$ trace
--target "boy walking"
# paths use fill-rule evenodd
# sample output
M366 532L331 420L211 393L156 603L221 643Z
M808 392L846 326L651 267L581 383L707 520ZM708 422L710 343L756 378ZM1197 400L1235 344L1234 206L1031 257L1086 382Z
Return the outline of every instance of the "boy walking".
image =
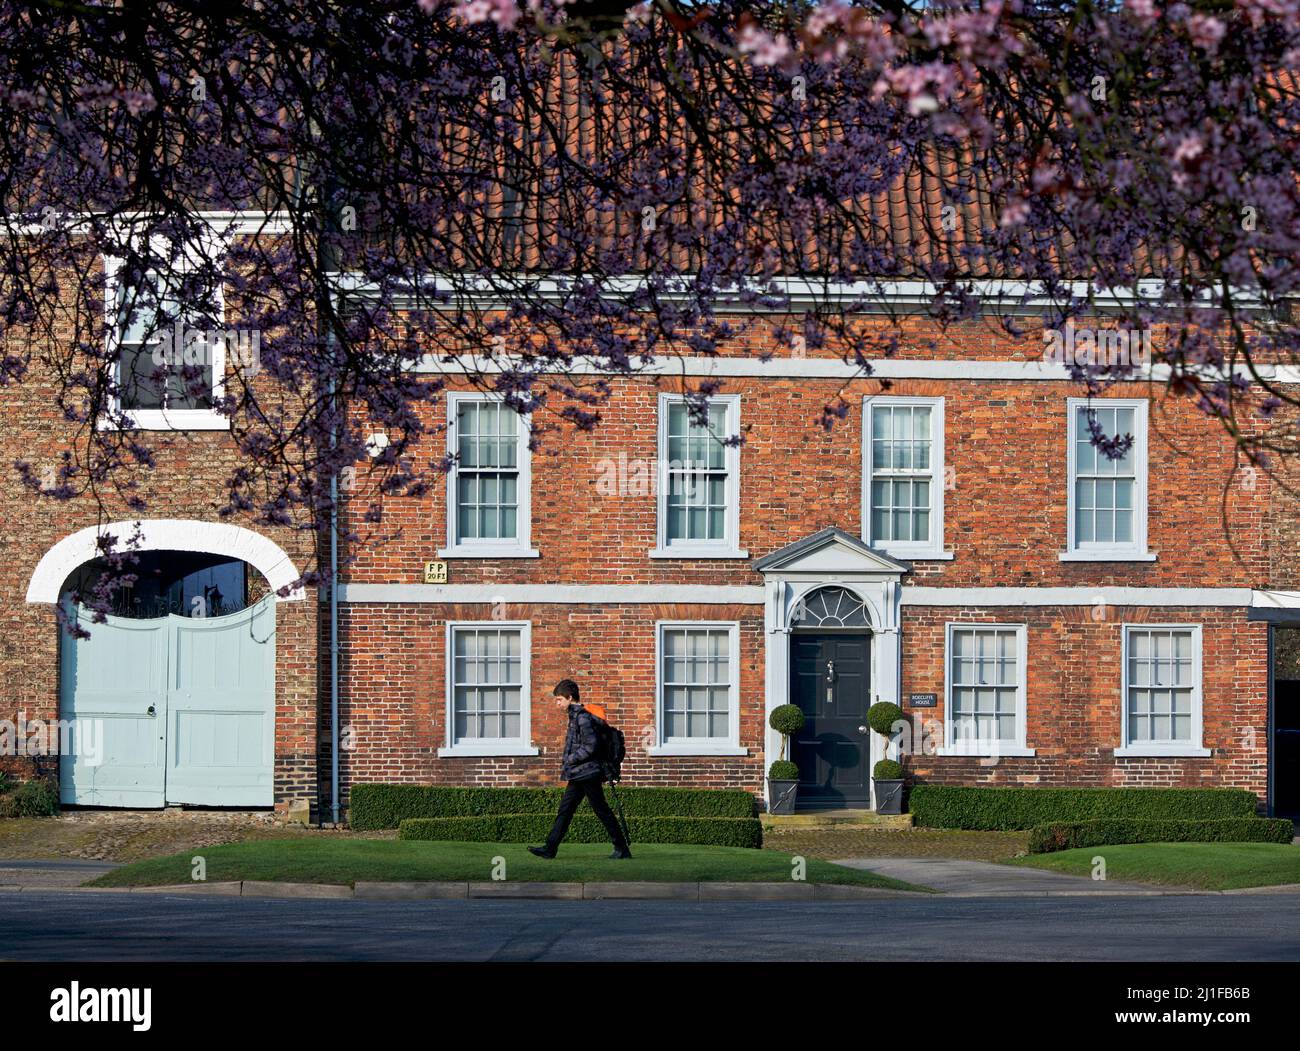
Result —
M568 726L562 759L562 775L568 782L553 826L544 846L527 848L536 856L549 859L554 857L568 830L573 815L583 798L588 799L594 812L601 821L614 845L612 859L630 858L631 854L619 823L606 802L601 787L605 777L598 753L598 738L593 716L579 701L579 687L571 679L564 679L556 685L553 692L559 706L568 709Z

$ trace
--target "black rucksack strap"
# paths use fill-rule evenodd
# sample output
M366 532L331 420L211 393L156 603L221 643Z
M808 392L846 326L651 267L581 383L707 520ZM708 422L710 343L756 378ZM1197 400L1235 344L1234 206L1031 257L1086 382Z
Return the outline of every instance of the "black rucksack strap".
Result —
M630 832L628 826L614 782L610 780L609 784L612 797L614 801L616 813L624 836L625 844L630 846Z

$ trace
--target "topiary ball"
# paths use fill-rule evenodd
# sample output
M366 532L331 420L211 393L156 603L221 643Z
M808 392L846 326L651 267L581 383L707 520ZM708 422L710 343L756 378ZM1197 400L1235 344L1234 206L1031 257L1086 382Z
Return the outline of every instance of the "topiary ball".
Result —
M873 777L877 780L900 780L904 778L904 768L898 761L887 759L882 759L876 763L873 769Z
M783 704L773 709L769 716L769 724L771 728L785 736L790 736L798 732L804 727L806 720L805 713L795 704Z
M768 772L769 779L775 781L799 781L799 768L794 762L786 760L776 760L771 765Z
M867 722L873 730L885 736L890 736L894 731L895 724L905 719L905 714L899 706L891 702L878 702L870 707L867 714Z

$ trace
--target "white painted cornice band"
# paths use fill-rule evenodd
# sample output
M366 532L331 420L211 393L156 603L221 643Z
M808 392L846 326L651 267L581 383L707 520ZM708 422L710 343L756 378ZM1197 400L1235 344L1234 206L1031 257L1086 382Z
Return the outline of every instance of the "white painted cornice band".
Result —
M616 584L612 585L488 584L437 585L352 583L339 585L340 601L353 604L376 603L449 604L463 603L566 604L731 604L762 605L766 596L762 585ZM1163 607L1245 607L1300 608L1300 592L1266 592L1243 588L1067 587L1002 587L950 588L903 585L899 596L903 606L957 607L970 606L1089 606L1100 605Z
M841 360L775 357L766 361L753 357L666 356L634 369L633 376L687 376L694 377L849 380L865 376L861 367ZM1033 381L1070 382L1072 377L1064 365L1035 361L974 361L966 359L905 359L891 358L871 361L871 378L1024 382ZM522 358L467 355L449 361L439 356L427 355L412 371L427 374L498 374L509 368L527 368ZM1279 384L1300 383L1300 366L1257 366L1261 378ZM592 375L623 375L589 360L576 360L564 370L569 374ZM1167 382L1172 372L1167 365L1134 371L1131 382ZM1248 370L1238 367L1235 373L1246 380L1253 379ZM1208 379L1222 379L1220 373L1207 373ZM559 372L550 368L540 374Z
M578 585L524 584L502 585L475 584L449 585L350 583L339 586L340 601L350 603L490 603L564 604L669 603L746 604L761 605L764 600L764 588L760 585L745 586L661 585ZM327 589L321 588L322 597L327 594Z
M753 301L752 291L719 290L712 299L723 313L769 313L831 305L856 305L855 313L929 308L941 289L930 281L902 279L869 279L847 282L788 277L764 282L765 298L781 299L779 308ZM562 303L573 294L574 281L582 280L585 287L594 279L569 275L540 276L526 273L502 273L490 278L470 273L450 275L431 275L394 292L394 306L436 308L440 302L472 303L481 308L501 307L510 296L526 295L530 299ZM996 306L1000 311L1033 315L1051 311L1067 301L1087 301L1093 311L1111 312L1142 304L1159 304L1166 284L1158 280L1139 281L1133 288L1104 288L1086 281L1064 283L1057 294L1050 294L1040 282L993 278L971 279L957 284L980 299L982 305ZM335 293L354 299L378 298L380 288L357 271L333 274ZM615 299L643 291L646 279L639 275L607 276L596 281ZM681 274L678 279L687 292L675 293L671 287L655 292L662 302L693 298L695 275ZM1258 306L1258 295L1239 289L1237 295L1243 309ZM1208 306L1219 300L1218 290L1205 290L1196 297Z
M283 211L271 212L255 210L219 210L193 213L217 233L228 235L284 235L292 230L289 213ZM17 236L37 236L50 232L43 217L0 217L0 231ZM107 213L84 212L53 215L52 220L76 236L89 235L94 219L107 217ZM145 213L119 213L112 216L110 222L124 237L132 228L147 222L150 217Z

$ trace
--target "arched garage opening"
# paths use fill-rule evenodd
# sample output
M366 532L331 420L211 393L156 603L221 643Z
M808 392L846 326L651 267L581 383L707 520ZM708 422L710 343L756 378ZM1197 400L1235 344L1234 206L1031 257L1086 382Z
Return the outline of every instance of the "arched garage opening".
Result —
M111 614L100 624L72 600L90 590L107 567L99 555L98 536L107 530L122 538L135 533L135 522L73 534L50 550L34 572L28 600L64 602L88 635L60 630L60 719L69 727L72 746L60 755L60 793L63 804L149 808L175 804L230 807L272 807L274 800L276 604L285 598L274 593L297 578L297 571L282 549L251 531L208 523L143 523L128 571L137 579L114 594Z

